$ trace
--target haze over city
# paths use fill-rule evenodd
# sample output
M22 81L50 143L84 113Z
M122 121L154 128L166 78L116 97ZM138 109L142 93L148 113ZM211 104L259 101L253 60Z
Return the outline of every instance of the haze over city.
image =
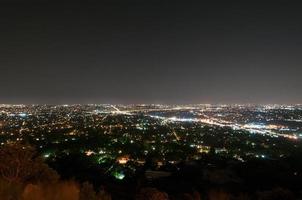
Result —
M195 103L265 103L294 104L301 103L302 96L301 90L302 60L302 45L301 6L292 2L276 1L272 3L239 2L205 3L193 1L186 3L179 1L128 1L89 1L85 3L22 1L5 2L1 4L0 63L1 74L0 85L0 103L53 104L76 103L162 103L171 104L180 103L184 104Z

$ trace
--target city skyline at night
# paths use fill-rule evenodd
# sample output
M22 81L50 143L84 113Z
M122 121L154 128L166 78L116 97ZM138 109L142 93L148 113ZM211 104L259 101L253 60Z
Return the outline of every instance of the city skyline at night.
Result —
M302 45L302 4L294 1L250 1L130 0L87 0L83 1L55 0L1 0L0 5L0 200L302 200Z

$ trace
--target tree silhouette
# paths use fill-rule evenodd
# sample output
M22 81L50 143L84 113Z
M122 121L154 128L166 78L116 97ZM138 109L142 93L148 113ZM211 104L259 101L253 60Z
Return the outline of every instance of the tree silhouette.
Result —
M36 182L38 181L43 182L48 182L57 181L59 177L56 172L47 166L39 156L38 156L33 148L29 146L23 145L19 143L11 143L13 144L8 144L0 148L0 177L5 180L11 183L13 182L17 183Z
M95 200L97 199L96 194L94 190L93 185L88 182L84 182L82 185L80 192L80 195L79 200Z
M169 199L167 194L158 190L155 188L145 188L141 189L140 193L137 195L136 200L167 200Z

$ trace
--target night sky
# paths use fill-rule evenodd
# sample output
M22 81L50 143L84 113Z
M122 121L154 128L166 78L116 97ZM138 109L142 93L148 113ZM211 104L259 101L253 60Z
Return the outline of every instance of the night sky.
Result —
M109 0L96 3L92 1L84 3L59 3L19 1L0 3L0 103L47 103L51 104L72 103L172 103L302 103L302 4L296 4L285 1L267 1L268 3L245 3L232 2L224 3L201 3L186 1L181 2L169 1L140 0L134 1L126 0L121 1Z

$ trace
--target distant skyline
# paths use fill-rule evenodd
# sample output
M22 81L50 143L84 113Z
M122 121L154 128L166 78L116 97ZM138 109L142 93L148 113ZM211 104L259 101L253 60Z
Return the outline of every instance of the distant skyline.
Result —
M90 1L83 3L55 3L45 0L43 2L33 1L0 2L0 104L80 104L97 103L128 104L151 103L174 104L217 103L229 104L236 103L273 104L302 104L302 3L279 1L267 3L230 1L222 3L205 3L185 1L162 1L116 0Z

